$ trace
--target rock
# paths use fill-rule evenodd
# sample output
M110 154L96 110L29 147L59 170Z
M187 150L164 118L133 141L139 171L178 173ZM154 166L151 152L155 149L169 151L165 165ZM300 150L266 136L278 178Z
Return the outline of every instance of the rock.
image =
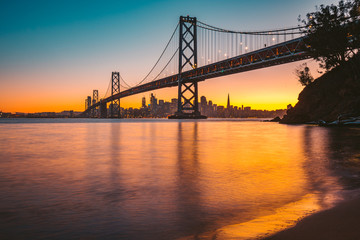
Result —
M280 120L280 117L276 116L278 117L273 118L275 119L270 120L270 122L280 122L281 118Z
M286 115L280 120L280 123L294 124L298 124L312 122L317 122L320 120L327 122L332 122L338 120L338 116L346 116L350 115L355 116L360 116L360 78L355 76L350 76L349 72L345 71L345 68L340 66L326 73L304 88L302 92L299 95L297 104L292 108L288 110Z

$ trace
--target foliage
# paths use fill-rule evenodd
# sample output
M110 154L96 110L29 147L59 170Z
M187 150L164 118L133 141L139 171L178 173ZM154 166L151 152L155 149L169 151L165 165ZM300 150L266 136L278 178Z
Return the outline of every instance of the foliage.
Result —
M298 77L298 81L304 86L306 86L313 82L314 80L310 72L309 66L308 68L306 63L301 65L295 70L295 75Z
M306 19L302 20L299 15L299 19L306 27L305 33L309 36L304 40L308 47L308 50L316 60L320 61L320 66L328 71L337 66L343 65L358 53L360 46L360 0L346 1L341 0L337 5L323 6L317 7L317 11L307 14ZM351 69L358 69L358 64L356 64Z

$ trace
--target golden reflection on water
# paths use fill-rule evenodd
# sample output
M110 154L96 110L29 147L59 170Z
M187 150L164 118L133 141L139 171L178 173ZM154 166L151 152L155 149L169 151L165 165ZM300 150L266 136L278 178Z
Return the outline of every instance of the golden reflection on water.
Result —
M313 132L314 127L283 126L261 125L255 123L245 123L244 128L229 125L225 135L223 131L223 126L217 128L216 123L207 125L197 133L198 127L194 128L195 135L200 135L198 141L202 143L199 149L196 142L192 143L196 146L192 159L197 159L199 154L201 155L201 170L207 174L196 182L201 191L201 199L203 211L210 212L217 212L221 209L233 209L234 213L240 216L244 213L252 218L243 218L241 223L234 224L236 217L223 220L221 224L226 225L214 231L198 235L185 237L184 239L257 239L292 226L300 219L316 211L333 206L340 197L336 192L341 188L336 178L331 175L328 164L329 159L327 145L327 129L317 129ZM247 208L251 209L250 215Z
M219 229L214 233L212 235L212 239L236 239L243 240L257 239L268 236L271 234L293 226L297 221L304 217L321 209L317 202L317 197L313 194L306 194L303 198L296 202L292 202L281 207L276 209L274 214L262 216L247 222L226 226Z
M5 193L0 198L0 210L21 215L21 220L12 217L5 221L2 229L19 233L34 229L44 232L47 228L52 233L44 237L67 238L75 233L83 237L141 239L146 239L153 235L157 239L255 239L291 226L299 219L315 211L330 207L341 198L344 187L333 167L335 162L344 159L347 165L356 165L359 152L349 138L349 132L311 126L292 126L252 121L188 121L136 120L128 122L121 120L112 122L29 124L0 125L1 135L7 139L0 143L0 190ZM355 142L359 140L360 132L354 130ZM89 231L89 235L78 234ZM40 237L34 233L33 238Z

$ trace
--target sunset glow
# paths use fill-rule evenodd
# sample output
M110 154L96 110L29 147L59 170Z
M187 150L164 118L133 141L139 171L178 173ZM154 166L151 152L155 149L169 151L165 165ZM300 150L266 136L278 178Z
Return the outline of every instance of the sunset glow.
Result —
M20 8L9 2L1 4L0 17L0 112L34 112L49 111L56 112L66 110L83 111L86 96L91 95L93 89L98 89L100 97L104 95L108 87L112 71L119 71L122 77L128 81L131 86L136 85L147 73L156 61L177 23L179 16L189 14L209 23L229 29L242 30L246 29L259 30L293 26L297 25L297 16L314 10L314 6L331 1L309 0L299 3L280 1L273 3L262 1L243 3L231 1L225 6L200 1L195 3L188 1L177 3L158 1L135 3L116 1L110 9L107 4L72 4L64 2L58 6L58 13L49 13L54 6L49 3L40 5L35 3L24 2ZM284 109L289 104L295 104L302 87L295 78L293 71L302 62L298 62L259 70L206 80L199 84L199 96L205 96L216 104L225 106L228 93L231 98L231 104L235 106L250 106L254 109ZM140 107L142 97L149 99L150 92L121 99L121 107ZM177 97L176 87L154 91L158 98L168 101ZM311 72L316 73L317 64L311 60ZM261 17L253 18L254 12ZM282 14L273 14L281 9Z

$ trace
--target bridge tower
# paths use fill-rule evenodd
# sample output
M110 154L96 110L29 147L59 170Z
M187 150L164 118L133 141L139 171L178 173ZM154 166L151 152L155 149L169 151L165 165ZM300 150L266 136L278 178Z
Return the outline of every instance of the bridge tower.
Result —
M197 68L197 21L195 17L188 17L180 16L179 29L179 62L178 85L178 105L177 112L173 115L168 117L171 119L193 119L206 118L206 116L202 116L199 111L198 106L198 86L197 81L188 81L182 78L182 72L184 68L189 64L193 70Z
M93 90L93 94L92 105L96 104L98 101L98 90ZM92 117L97 117L98 115L98 107L94 108L93 108L91 113Z
M112 72L112 78L111 95L112 97L116 94L120 93L120 77L119 72ZM110 117L113 118L120 118L120 98L116 98L115 100L113 97L110 106Z

